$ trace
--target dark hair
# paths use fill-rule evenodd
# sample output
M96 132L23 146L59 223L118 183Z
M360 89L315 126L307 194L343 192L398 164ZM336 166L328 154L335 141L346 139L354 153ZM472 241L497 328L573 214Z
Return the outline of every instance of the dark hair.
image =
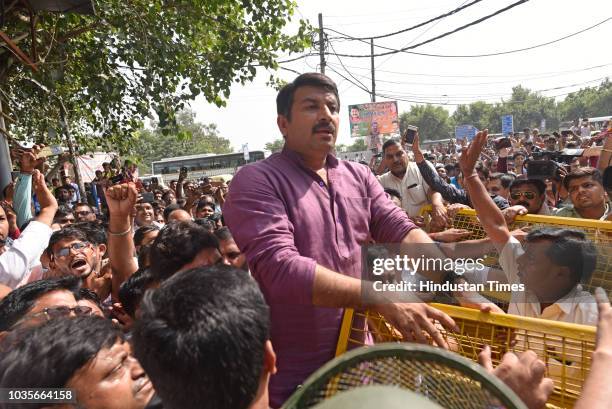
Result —
M401 147L401 145L399 141L392 139L388 139L390 140L385 141L382 147L382 149L383 155L386 151L386 149L392 146L397 145Z
M135 246L140 246L142 242L144 239L145 235L151 232L160 230L160 228L155 225L150 225L146 226L142 226L137 229L134 235L133 240Z
M167 224L168 218L173 211L178 210L183 208L177 203L173 204L171 204L165 207L163 213L163 219Z
M103 349L112 347L118 340L124 340L121 330L109 320L96 316L83 316L74 318L63 317L46 322L38 326L24 328L14 331L5 338L0 345L0 388L63 388L79 369L88 364ZM24 408L33 407L24 404ZM42 407L47 405L35 406Z
M500 180L501 184L504 189L508 189L509 188L511 184L515 179L512 175L504 173L501 173L497 172L499 173L494 173L489 176L489 181L496 180Z
M538 240L549 240L553 243L546 253L553 263L562 266L568 267L576 283L587 283L596 267L597 257L597 250L591 241L587 238L585 233L581 231L569 229L559 229L546 227L534 230L528 233L526 237L526 242L532 242Z
M391 196L395 197L401 200L402 198L400 193L396 190L395 189L387 188L388 189L384 189L384 192Z
M101 301L99 297L95 292L88 288L82 287L77 292L75 298L76 296L77 301L82 300L87 300L92 302L97 305L100 310L104 311Z
M486 180L487 178L488 180L490 173L490 171L488 167L484 165L485 164L481 161L477 161L475 165L475 169L477 173L482 173Z
M52 253L53 246L59 242L65 239L69 239L85 241L89 241L90 239L83 229L71 225L61 229L55 232L51 235L47 249L48 254L51 255Z
M60 205L57 210L54 216L54 220L67 216L69 214L73 214L74 216L74 212L69 206L65 205Z
M334 94L338 103L338 109L340 106L340 100L337 87L333 80L325 75L320 73L306 73L300 75L292 82L285 85L279 92L276 99L277 109L277 114L284 116L289 120L291 120L291 110L295 93L298 88L306 86L310 86L322 88Z
M136 311L138 308L145 292L149 288L158 281L150 273L147 268L140 268L124 282L120 285L118 296L124 311L133 318L136 319Z
M0 302L0 331L7 331L20 320L25 316L39 298L50 292L58 290L65 290L70 291L75 294L75 298L80 285L80 279L75 276L67 276L57 279L37 280L15 289L6 295Z
M134 354L149 376L166 409L199 409L204 401L212 409L246 409L253 400L257 392L264 363L266 342L269 338L269 309L257 284L246 271L223 265L188 270L169 279L154 291L145 293L141 306L141 315L133 330Z
M215 237L216 236L218 240L233 240L233 237L229 229L229 228L224 226L215 231L214 232Z
M169 189L168 190L162 193L162 200L167 201L167 197L171 194L175 196L175 200L176 198L175 192Z
M201 200L197 202L196 209L199 210L205 207L209 207L212 208L213 212L215 211L215 204L208 201L202 200Z
M566 189L569 191L569 185L571 181L577 179L585 177L591 177L592 180L603 186L603 179L601 173L598 169L590 167L580 167L571 172L564 178L563 183Z
M87 206L91 212L95 212L94 211L93 207L89 204L85 202L79 202L74 205L74 209L77 209L75 208L80 207Z
M510 187L511 190L515 188L517 188L521 186L528 185L535 186L537 191L538 191L539 195L543 195L546 191L546 187L545 183L541 180L537 179L516 179L511 182Z
M202 250L211 248L218 249L219 245L218 241L215 236L210 233L203 227L190 221L178 221L166 225L162 230L151 246L150 261L151 261L150 270L153 275L160 280L165 280L181 269L185 265L190 263Z
M194 223L204 228L210 233L214 233L215 231L216 225L214 222L207 218L199 218L194 220Z
M79 230L84 233L87 241L95 245L106 244L107 240L106 230L104 225L96 221L87 221L85 222L79 222L74 224L70 226L70 229L74 229Z

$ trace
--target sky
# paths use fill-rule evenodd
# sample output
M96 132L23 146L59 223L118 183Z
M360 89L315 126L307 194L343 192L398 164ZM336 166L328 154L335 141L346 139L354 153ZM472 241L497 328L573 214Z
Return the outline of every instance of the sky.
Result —
M477 101L498 102L510 96L512 87L520 84L533 90L542 90L541 94L562 99L564 94L597 84L612 74L612 56L609 51L609 40L612 36L612 20L571 38L537 49L512 54L479 58L439 58L401 53L389 56L375 58L376 93L396 95L406 100L441 104L452 113L458 104ZM547 42L584 29L612 16L612 0L531 0L486 21L413 50L429 54L462 55L485 54L523 48ZM323 26L354 37L376 36L407 28L454 9L471 1L459 0L398 1L394 0L299 0L295 19L305 18L318 27L318 13L323 13ZM217 124L220 134L230 140L234 150L239 150L247 142L250 150L263 149L266 143L281 138L276 122L275 90L265 85L270 75L266 70L260 70L252 83L233 86L226 107L219 108L198 97L191 105L199 122ZM337 143L352 144L348 123L348 105L370 102L370 95L331 70L350 78L345 69L371 89L370 58L340 58L329 55L326 73L338 84L342 106ZM374 44L397 49L415 44L456 28L512 4L516 0L484 0L460 12L407 33L376 40ZM370 53L370 45L363 42L331 40L335 53L361 55ZM319 71L319 56L313 56L283 65L301 73ZM275 75L287 81L293 80L297 74L280 69ZM399 112L408 111L414 103L398 101ZM292 22L285 28L287 33L295 32L296 25ZM338 35L328 30L327 35L332 38ZM377 102L394 99L377 97ZM376 54L387 50L376 48ZM280 56L291 58L300 54ZM612 115L611 111L599 115Z

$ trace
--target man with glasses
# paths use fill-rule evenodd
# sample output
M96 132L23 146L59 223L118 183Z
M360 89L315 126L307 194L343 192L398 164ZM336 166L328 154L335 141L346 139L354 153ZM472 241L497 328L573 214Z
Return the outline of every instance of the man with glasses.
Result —
M514 290L511 297L508 313L530 317L541 318L585 325L594 325L597 321L597 306L594 299L589 293L582 290L581 283L588 282L597 262L597 250L582 231L567 229L543 228L534 229L526 235L524 249L517 238L513 237L501 212L493 203L475 171L475 164L486 142L487 130L479 133L467 149L462 153L460 164L465 177L466 187L473 198L476 212L485 231L499 253L499 263L503 271L503 275L497 270L484 270L473 277L467 277L471 282L482 283L490 281L505 282L516 285L523 284L522 289ZM525 184L510 191L520 200L525 200L526 196L533 197L534 204L544 199L536 197L532 180L531 185ZM462 280L456 277L452 280Z
M16 289L11 292L0 301L0 332L11 330L19 326L33 326L38 325L48 320L64 316L89 315L93 310L89 307L78 305L76 297L80 284L76 277L64 277L59 279L38 280Z
M446 219L444 207L440 193L433 191L424 180L415 162L410 162L406 153L399 142L391 139L385 142L382 148L383 156L383 160L390 171L378 177L378 180L385 189L393 189L399 192L402 198L402 208L407 212L409 217L414 218L419 216L421 207L428 204L432 204L434 208L434 214L438 219L439 223Z
M47 251L50 261L49 266L55 276L73 275L84 279L93 273L97 276L101 275L103 263L102 260L106 250L106 244L102 242L94 243L83 230L78 227L68 227L54 233L51 237Z
M77 203L74 208L74 213L78 222L96 222L96 215L90 205L86 203Z
M546 185L542 180L536 179L515 179L510 185L510 198L509 196L510 207L502 210L503 215L508 223L511 223L517 215L533 214L546 215L551 215L552 211L546 203Z

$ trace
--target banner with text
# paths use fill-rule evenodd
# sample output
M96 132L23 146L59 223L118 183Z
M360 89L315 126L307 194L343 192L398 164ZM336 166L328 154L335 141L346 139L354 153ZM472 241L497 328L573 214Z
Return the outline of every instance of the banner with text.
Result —
M351 137L363 137L376 136L385 134L390 135L400 135L397 105L397 101L386 101L353 105L349 105L349 117Z

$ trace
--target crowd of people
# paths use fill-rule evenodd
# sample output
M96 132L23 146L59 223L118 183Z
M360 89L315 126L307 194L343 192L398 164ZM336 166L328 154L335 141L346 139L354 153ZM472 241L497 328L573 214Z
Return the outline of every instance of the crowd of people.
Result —
M581 231L568 229L509 230L518 215L535 214L610 221L612 210L601 176L612 158L612 128L586 140L573 132L542 136L535 130L493 141L484 130L467 146L440 146L429 152L421 152L418 135L413 142L389 139L381 146L381 162L369 166L337 159L333 152L339 126L340 98L334 81L321 74L303 74L281 89L277 98L278 125L286 143L281 153L242 168L229 183L194 180L184 171L166 187L162 180L138 180L133 163L105 163L84 191L65 174L47 183L38 145L15 155L16 180L4 189L0 210L0 388L69 388L75 392L77 408L279 408L305 379L334 356L344 308L367 309L380 313L401 333L405 342L427 342L449 349L440 327L456 332L454 319L411 294L408 301L393 302L386 293L363 295L361 248L369 243L399 243L407 253L425 243L432 257L454 257L448 244L466 240L471 232L451 227L455 212L467 207L475 209L488 238L473 241L481 255L492 249L500 253L500 267L460 275L429 271L418 272L437 282L453 281L525 283L527 291L513 297L506 311L479 294L454 294L461 304L489 312L507 313L598 326L598 339L590 375L577 408L603 408L612 406L608 369L612 361L612 311L604 290L593 295L581 289L595 269L598 248ZM530 408L542 408L554 388L535 352L508 353L496 371L491 367L490 350L484 349L481 362L515 391ZM603 145L600 157L578 156L563 166L545 155L568 147ZM537 160L556 163L550 177L530 174ZM419 215L421 207L432 205L430 224Z

